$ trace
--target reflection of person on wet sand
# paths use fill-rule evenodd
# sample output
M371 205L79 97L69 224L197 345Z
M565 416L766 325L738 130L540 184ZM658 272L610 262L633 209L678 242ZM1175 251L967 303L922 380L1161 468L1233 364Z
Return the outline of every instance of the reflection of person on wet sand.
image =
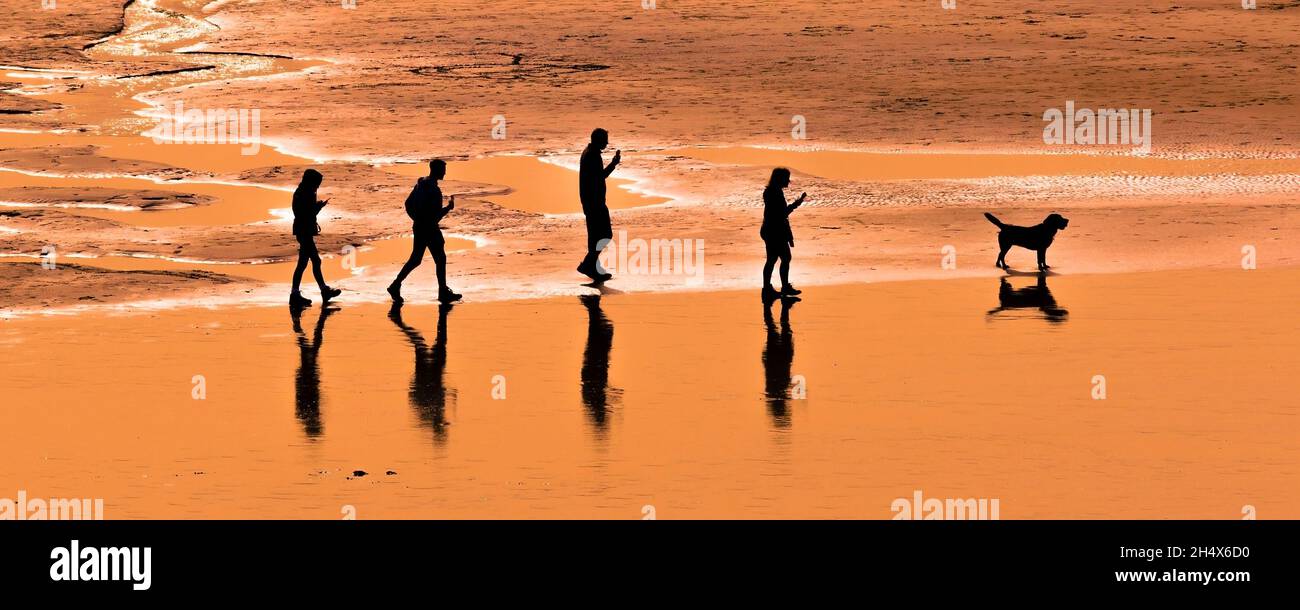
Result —
M407 337L414 349L414 368L409 389L409 399L411 406L415 409L422 424L433 429L435 443L445 440L447 422L445 416L445 409L448 397L455 398L455 391L445 387L445 372L447 356L447 317L453 306L445 303L440 305L438 311L437 334L433 346L429 346L420 332L403 321L401 304L395 303L390 310L389 318Z
M766 260L763 270L763 298L773 298L780 296L793 296L802 293L789 283L789 271L794 240L788 216L804 202L807 193L802 193L793 203L787 204L783 191L790 185L790 171L785 168L775 168L772 173L768 184L763 193L764 212L760 235L765 242ZM770 281L774 266L779 259L780 263L779 272L783 287L779 292L771 286Z
M790 426L790 418L788 408L792 379L791 371L794 354L793 334L789 322L789 310L798 299L781 299L780 327L779 332L771 311L771 301L764 304L764 320L766 331L766 341L762 356L765 375L765 395L774 426L782 428Z
M401 283L421 262L426 248L430 253L436 265L436 275L439 288L438 300L445 303L457 301L462 297L447 287L445 241L438 222L455 208L455 195L451 196L447 206L443 207L443 195L438 183L446 176L447 166L443 159L430 160L430 175L420 178L406 200L405 209L413 224L413 249L411 255L387 290L396 304L404 300L400 294Z
M603 128L592 131L590 143L581 155L579 173L580 197L585 217L588 238L586 256L577 268L578 271L598 282L611 279L612 275L600 269L597 259L606 241L613 237L610 215L606 202L606 179L615 169L621 161L621 151L617 151L608 165L604 165L601 153L608 145L608 133Z
M588 331L581 369L581 393L583 403L593 424L598 431L603 431L607 423L608 408L618 391L609 387L609 379L610 356L614 331L613 324L605 315L600 306L600 295L583 295L579 297L588 314Z
M292 211L294 215L292 231L299 244L299 256L292 279L290 305L299 307L308 305L312 302L300 295L300 285L303 273L308 263L312 264L314 276L320 290L323 303L341 294L341 290L329 287L325 282L321 268L321 259L315 243L315 236L321 231L317 222L317 215L330 200L316 200L317 191L323 180L322 174L314 169L307 169L292 197Z
M323 333L326 319L338 309L330 307L323 308L316 322L312 339L310 342L301 326L302 307L295 307L290 309L293 329L297 336L297 341L300 352L300 363L295 375L295 413L308 437L313 438L320 436L323 430L320 414L321 397L320 382L320 370L318 362L318 353L323 341Z
M1022 309L1039 309L1047 320L1054 322L1063 322L1068 315L1068 310L1059 307L1047 284L1047 273L1037 273L1037 281L1036 285L1015 289L1005 277L1000 278L999 291L999 307L989 311L987 315L991 316L1004 311Z

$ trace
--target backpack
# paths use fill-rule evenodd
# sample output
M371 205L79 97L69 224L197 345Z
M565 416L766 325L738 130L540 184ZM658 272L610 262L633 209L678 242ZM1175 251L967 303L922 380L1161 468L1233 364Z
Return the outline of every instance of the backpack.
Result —
M416 184L406 199L404 204L407 215L413 222L418 220L417 215L417 207L419 200L418 194L423 184L424 178L418 178Z

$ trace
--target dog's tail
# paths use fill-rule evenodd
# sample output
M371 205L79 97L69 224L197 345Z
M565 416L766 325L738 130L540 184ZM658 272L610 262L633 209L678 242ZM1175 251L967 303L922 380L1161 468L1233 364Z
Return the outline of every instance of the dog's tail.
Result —
M995 225L999 228L1004 228L1006 225L990 213L985 212L984 215L991 223Z

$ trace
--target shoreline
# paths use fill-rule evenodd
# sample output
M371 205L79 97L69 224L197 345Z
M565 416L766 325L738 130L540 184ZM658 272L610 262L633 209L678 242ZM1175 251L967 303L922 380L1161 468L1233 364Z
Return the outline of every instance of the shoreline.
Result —
M195 298L179 295L140 300L30 309L0 308L0 321L12 322L53 317L95 315L126 317L155 315L160 312L199 311L245 312L287 308L279 292L270 294L270 289L279 287L277 283L241 284L248 276L203 272L228 279L235 285L244 287L243 296L226 294ZM1015 282L1026 282L1041 276L1053 281L1067 278L1082 279L1153 276L1163 274L1181 274L1250 272L1283 273L1300 270L1300 263L1260 269L1244 270L1221 267L1195 267L1072 273L1051 272L1043 273L1027 269L994 270L971 273L938 272L925 275L885 275L875 279L824 283L800 283L800 287L823 291L858 289L880 285L944 283L986 279L1004 279ZM615 298L625 297L710 295L737 296L748 292L758 297L760 289L726 285L685 285L675 290L621 290L615 285L596 286L575 281L571 289L558 292L513 294L499 289L471 295L456 303L456 307L506 303L544 303L585 295ZM344 296L328 304L329 307L368 307L393 305L387 294L367 294L370 298L355 300L359 293L345 291ZM404 294L421 294L423 298L406 297L405 307L437 307L434 291L409 286ZM138 269L148 273L185 273L185 270ZM322 304L313 297L313 303L303 310L308 312L321 310ZM135 270L108 269L116 274ZM89 267L72 262L73 267ZM0 257L0 266L7 263Z

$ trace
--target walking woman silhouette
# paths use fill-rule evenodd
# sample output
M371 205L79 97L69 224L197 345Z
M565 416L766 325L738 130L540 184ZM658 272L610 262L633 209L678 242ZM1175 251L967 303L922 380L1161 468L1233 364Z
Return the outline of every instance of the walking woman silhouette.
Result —
M790 185L790 171L785 168L775 168L763 193L764 213L760 234L765 243L767 256L763 272L763 298L789 297L802 293L789 283L789 271L794 240L788 216L804 202L807 194L803 192L792 204L787 204L783 191ZM773 269L779 259L780 265L779 271L783 289L778 291L771 287L770 281Z
M309 261L313 268L313 274L320 290L323 303L342 294L341 290L329 287L324 280L321 268L321 259L314 239L321 231L316 217L329 200L316 200L317 191L323 180L322 174L314 169L308 169L304 173L300 183L293 194L292 209L294 216L292 232L299 244L299 256L292 280L292 288L289 302L290 306L299 307L310 305L311 301L300 294L300 285L303 273Z

